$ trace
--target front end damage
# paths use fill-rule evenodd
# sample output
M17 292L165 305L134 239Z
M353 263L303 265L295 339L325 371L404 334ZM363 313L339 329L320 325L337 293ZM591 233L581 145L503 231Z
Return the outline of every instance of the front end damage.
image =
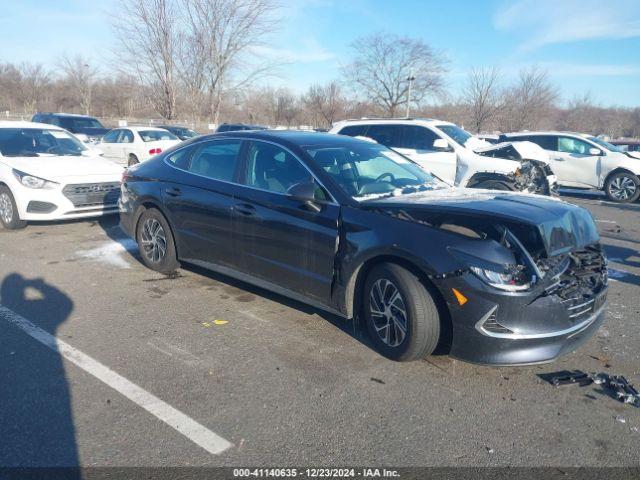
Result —
M603 321L607 290L607 261L594 229L585 227L594 222L580 215L579 210L535 224L482 215L456 214L409 208L386 211L394 217L425 224L432 228L454 234L446 249L455 261L457 268L429 276L445 298L450 314L453 328L450 354L459 359L475 363L499 365L521 365L547 362L576 349L592 335Z

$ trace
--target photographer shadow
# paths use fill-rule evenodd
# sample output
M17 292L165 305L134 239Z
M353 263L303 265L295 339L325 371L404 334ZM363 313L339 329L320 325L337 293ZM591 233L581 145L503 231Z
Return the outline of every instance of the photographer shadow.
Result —
M7 468L20 467L75 467L65 471L64 478L81 478L77 469L79 462L72 412L70 391L61 355L37 341L15 324L15 319L22 317L55 336L73 310L73 302L66 294L39 278L28 279L17 273L11 273L4 278L0 287L0 312L0 330L2 338L0 346L0 434L3 440L0 450L0 466Z

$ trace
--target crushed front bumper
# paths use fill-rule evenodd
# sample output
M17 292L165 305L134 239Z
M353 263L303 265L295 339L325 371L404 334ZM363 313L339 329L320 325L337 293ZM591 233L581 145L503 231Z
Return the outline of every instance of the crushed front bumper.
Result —
M449 306L453 327L450 356L473 363L496 365L527 365L549 362L578 348L594 334L603 322L607 289L600 290L588 308L582 309L579 317L571 317L576 310L569 310L558 297L540 295L540 290L527 293L517 293L501 292L486 285L469 272L462 275L443 280L440 287ZM452 293L454 288L465 296L466 300L461 306L459 299Z

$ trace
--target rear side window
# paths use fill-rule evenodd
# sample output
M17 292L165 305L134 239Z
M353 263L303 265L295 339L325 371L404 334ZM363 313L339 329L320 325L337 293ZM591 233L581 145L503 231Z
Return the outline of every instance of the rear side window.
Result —
M350 125L352 126L347 126L341 129L338 133L342 135L353 136L351 137L361 136L365 136L368 125Z
M508 139L514 141L529 141L534 143L538 145L542 148L546 150L554 151L558 151L558 144L557 137L549 135L533 135L529 136L521 136Z
M222 141L208 142L197 148L192 157L187 171L212 179L230 182L234 180L234 177L241 145L241 140L220 140Z
M180 169L187 170L189 166L190 155L194 148L183 148L175 152L170 155L165 159L171 164Z
M382 125L376 124L370 126L367 132L366 136L373 139L378 143L391 148L398 147L402 148L402 136L405 125Z

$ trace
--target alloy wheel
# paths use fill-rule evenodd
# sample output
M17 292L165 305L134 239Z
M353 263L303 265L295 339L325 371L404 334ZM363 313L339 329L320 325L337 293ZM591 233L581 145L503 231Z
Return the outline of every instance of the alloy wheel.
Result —
M610 195L614 198L620 200L626 200L632 197L636 192L637 187L633 179L625 176L621 176L616 178L610 183L609 190Z
M152 262L157 263L161 261L165 257L167 249L167 243L165 231L159 221L154 218L148 218L143 225L141 235L141 242L145 256Z
M14 212L13 211L13 205L11 199L7 193L0 193L0 218L5 225L10 224L13 219Z
M383 278L378 280L371 286L370 297L370 312L376 332L384 344L392 347L396 347L402 343L407 334L407 316L405 302L397 287L389 280Z

